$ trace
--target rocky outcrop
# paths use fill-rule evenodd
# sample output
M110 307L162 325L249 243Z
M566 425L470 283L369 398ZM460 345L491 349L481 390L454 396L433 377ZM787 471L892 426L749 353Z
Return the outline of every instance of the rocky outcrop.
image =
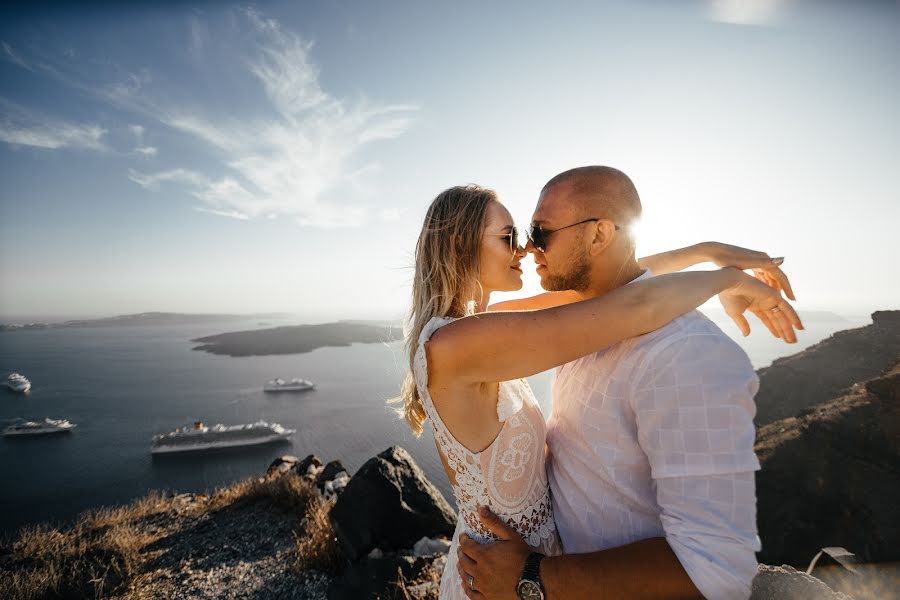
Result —
M778 359L770 366L759 370L760 388L756 398L757 410L756 423L761 426L783 418L796 416L802 411L838 397L844 389L854 384L877 376L900 360L900 311L877 311L872 315L873 323L865 327L837 332L827 339L791 356Z
M864 563L900 561L900 426L900 366L900 361L880 377L852 386L838 397L809 409L799 416L782 419L758 429L756 450L763 468L757 473L758 523L763 549L759 556L761 563L805 566L823 546L841 546L856 554Z
M327 595L328 600L354 600L374 598L382 600L410 600L410 598L432 598L437 596L437 582L441 574L433 558L391 554L367 558L346 568L340 579L335 580L329 588ZM442 569L444 560L440 560L438 566ZM427 578L428 584L421 581Z
M412 547L421 537L452 536L456 523L456 516L452 508L404 449L394 446L366 462L351 479L331 511L330 517L333 528L344 554L352 561L357 561L377 548L383 551L393 551Z
M821 600L853 600L849 597L833 590L823 582L803 572L798 571L788 566L775 567L767 565L761 565L753 582L752 592L750 600L808 600L812 599Z

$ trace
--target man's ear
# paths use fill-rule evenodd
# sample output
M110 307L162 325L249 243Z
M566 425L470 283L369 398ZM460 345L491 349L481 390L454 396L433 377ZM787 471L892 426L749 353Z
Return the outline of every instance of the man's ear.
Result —
M596 256L606 251L614 239L615 233L615 226L612 221L603 219L596 222L590 230L593 237L591 241L591 245L590 252L592 256Z

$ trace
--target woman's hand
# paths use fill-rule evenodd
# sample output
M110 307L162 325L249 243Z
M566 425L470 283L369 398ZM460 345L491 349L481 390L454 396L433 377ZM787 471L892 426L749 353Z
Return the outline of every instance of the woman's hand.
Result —
M720 267L735 267L742 270L752 269L754 276L767 285L783 292L790 300L796 300L790 283L787 277L780 267L784 260L783 257L772 258L766 253L717 242L708 242L701 245L702 251L708 260Z
M741 272L737 283L718 295L726 312L736 323L744 336L750 335L750 327L743 313L748 310L757 316L773 335L789 343L797 342L795 329L804 329L801 320L793 308L781 295L779 290Z

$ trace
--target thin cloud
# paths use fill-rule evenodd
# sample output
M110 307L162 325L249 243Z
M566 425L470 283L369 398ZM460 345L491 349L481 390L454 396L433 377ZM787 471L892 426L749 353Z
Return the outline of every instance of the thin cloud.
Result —
M139 146L134 149L135 153L148 157L156 156L158 153L158 148L151 146Z
M108 130L96 125L74 123L48 117L0 98L0 141L17 146L27 146L51 150L67 148L102 151L107 149L103 139Z
M0 44L1 45L6 59L20 67L30 71L34 71L34 68L18 53L5 41Z
M143 103L165 124L205 142L221 154L223 177L171 178L171 171L154 174L133 173L131 179L136 182L165 180L183 186L190 194L206 203L207 212L238 218L283 216L301 224L324 227L355 226L366 221L367 213L356 198L361 174L376 171L377 164L360 164L355 159L360 149L368 144L398 137L411 126L416 107L408 105L378 105L361 100L351 104L326 92L320 85L318 68L311 59L312 45L254 10L248 9L243 14L259 41L257 54L245 60L246 71L259 82L269 104L270 117L215 119L191 113L152 109L152 103ZM119 87L111 92L134 103L137 89Z
M201 174L185 169L178 168L149 175L142 174L134 170L129 170L129 179L146 189L158 190L161 183L177 183L195 186L203 186L209 184L209 180Z
M61 69L45 61L30 61L4 42L2 56L20 66L47 74L55 80L129 112L179 131L209 146L207 157L219 162L213 173L202 173L177 166L150 174L131 169L128 178L148 190L157 190L164 185L179 189L200 201L205 212L235 218L287 218L299 224L322 227L357 226L372 217L362 204L377 193L369 183L379 168L378 162L361 160L361 149L401 136L413 123L418 107L407 104L381 104L362 99L350 100L332 95L321 87L318 65L312 59L312 44L253 9L245 9L236 15L252 38L253 54L237 61L250 81L258 83L265 101L253 116L230 110L229 117L216 116L206 110L183 108L195 105L189 96L178 97L178 89L160 89L149 69L127 72L112 83L103 83L83 72L80 77L68 64ZM95 126L26 127L0 123L0 139L46 147L77 147L101 149L106 131ZM227 34L211 30L197 18L190 22L191 39L185 43L188 53L222 40ZM145 125L130 125L129 130L136 142L131 154L145 158L160 154L158 148L145 142Z

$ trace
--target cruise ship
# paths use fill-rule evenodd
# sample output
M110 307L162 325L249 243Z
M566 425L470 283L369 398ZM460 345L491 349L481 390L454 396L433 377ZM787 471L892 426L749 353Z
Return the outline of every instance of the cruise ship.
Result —
M279 378L266 382L263 389L266 392L274 392L303 391L315 389L314 383L308 380L299 378L294 378L289 381Z
M76 425L71 423L67 420L57 420L45 418L43 422L26 421L17 423L6 427L3 431L3 436L24 436L43 435L70 432Z
M16 392L28 393L31 388L31 382L21 374L17 373L11 373L6 380L6 384L8 388Z
M172 432L154 436L152 443L151 452L156 454L262 444L288 439L296 431L292 429L287 429L278 424L272 424L262 421L252 424L229 426L218 424L208 427L199 421L194 423L193 428L180 428Z

